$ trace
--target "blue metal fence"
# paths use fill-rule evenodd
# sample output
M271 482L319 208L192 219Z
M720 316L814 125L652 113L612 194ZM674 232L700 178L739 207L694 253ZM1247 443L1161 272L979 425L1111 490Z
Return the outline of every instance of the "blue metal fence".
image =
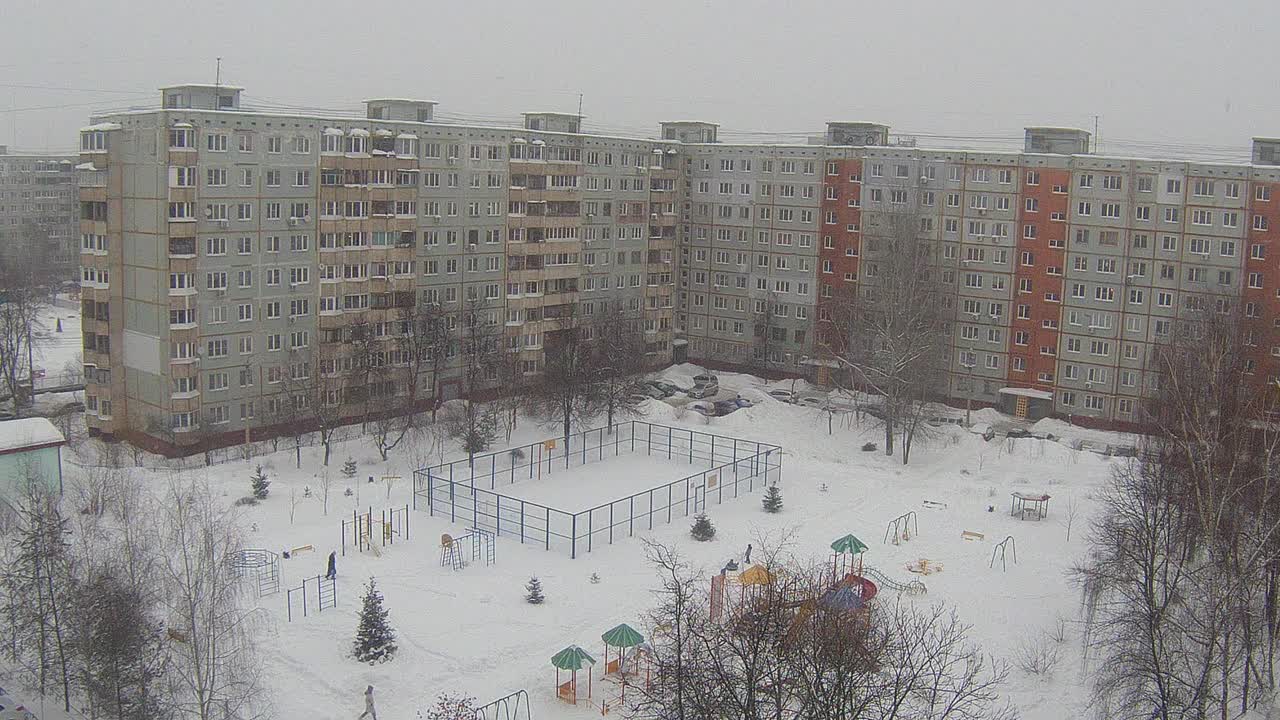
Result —
M414 507L424 503L431 515L449 516L450 521L490 530L499 535L518 539L523 544L541 544L547 550L567 551L574 559L580 551L590 552L595 545L642 530L703 511L708 498L719 504L781 480L782 447L776 445L640 421L627 421L608 428L594 428L563 438L556 438L417 470L414 474ZM686 477L585 510L570 512L525 500L497 489L561 470L640 452L703 467Z

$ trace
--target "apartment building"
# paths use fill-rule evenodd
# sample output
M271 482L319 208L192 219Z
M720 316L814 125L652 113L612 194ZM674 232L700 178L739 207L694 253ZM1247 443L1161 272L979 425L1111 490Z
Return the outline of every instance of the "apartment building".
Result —
M1189 313L1241 313L1246 323L1250 370L1259 385L1276 380L1280 350L1273 307L1279 288L1265 259L1273 240L1275 212L1270 200L1280 168L1262 164L1272 140L1256 139L1254 163L1235 165L1103 157L1090 154L1088 132L1061 128L1028 128L1024 153L954 152L869 146L856 157L829 166L826 217L833 243L825 233L820 293L826 298L839 284L857 284L875 234L869 225L876 212L907 211L920 214L920 233L940 243L940 280L954 296L946 397L1002 407L1021 415L1037 404L1041 411L1107 425L1138 422L1138 401L1157 387L1150 365L1154 346L1171 340L1174 320Z
M516 128L438 122L433 101L369 99L361 116L284 114L241 107L238 87L187 85L162 89L160 108L98 116L80 135L81 255L88 415L92 430L172 448L270 431L283 420L328 411L349 419L404 393L412 371L402 354L382 353L370 374L367 347L406 335L406 315L430 307L444 314L452 337L438 379L444 398L459 396L469 324L496 327L524 379L535 380L566 327L590 331L592 319L620 312L644 332L647 360L656 365L676 359L826 379L822 322L843 292L872 292L886 213L912 212L922 237L935 241L951 319L945 396L1033 415L1049 411L1103 424L1134 421L1137 401L1154 387L1148 368L1153 345L1166 341L1180 312L1241 310L1249 329L1251 370L1260 382L1280 375L1280 272L1268 265L1280 218L1271 199L1280 183L1280 140L1256 139L1253 161L1235 165L1104 157L1091 153L1087 131L1028 127L1022 152L927 149L891 143L889 125L832 121L823 136L805 144L721 143L717 124L698 121L662 122L655 140L585 133L580 115L530 111ZM326 390L317 396L297 392L320 378Z
M0 144L0 264L35 261L51 271L53 280L72 281L78 271L77 235L78 211L74 155L56 155L12 152Z
M364 117L288 115L241 108L239 87L186 85L162 89L161 108L100 116L81 132L81 249L87 413L91 430L170 450L261 433L323 413L352 420L406 392L411 362L395 341L413 330L407 319L418 308L435 308L451 336L437 381L445 399L460 395L462 358L475 325L493 328L525 377L535 378L561 331L615 311L643 332L648 363L670 362L673 331L678 156L676 143L581 134L578 115L526 112L523 127L478 127L435 122L433 102L398 99L366 100Z

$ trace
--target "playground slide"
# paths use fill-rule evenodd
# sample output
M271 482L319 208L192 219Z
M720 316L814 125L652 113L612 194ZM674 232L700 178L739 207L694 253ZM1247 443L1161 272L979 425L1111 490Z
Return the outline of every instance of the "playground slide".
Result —
M904 583L893 580L877 569L869 566L865 566L860 570L864 576L874 579L883 587L901 592L916 593L925 593L927 590L924 584L918 580L914 580Z

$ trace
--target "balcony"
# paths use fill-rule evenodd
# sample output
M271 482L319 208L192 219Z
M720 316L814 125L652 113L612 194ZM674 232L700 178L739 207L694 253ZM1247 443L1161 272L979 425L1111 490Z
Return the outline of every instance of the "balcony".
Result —
M169 238L169 245L168 254L171 259L192 259L196 257L196 242L194 237L185 237L183 238Z

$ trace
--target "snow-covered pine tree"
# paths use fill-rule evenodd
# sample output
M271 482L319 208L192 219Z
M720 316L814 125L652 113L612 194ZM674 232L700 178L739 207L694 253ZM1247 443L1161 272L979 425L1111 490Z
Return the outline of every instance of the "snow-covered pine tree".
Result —
M782 496L779 488L775 485L770 485L766 490L762 503L765 511L771 514L781 512L783 505Z
M271 484L268 476L263 469L261 465L257 465L254 473L250 478L253 497L258 500L262 500L266 499L269 493L269 485Z
M526 597L526 601L531 604L541 604L545 601L545 597L543 593L540 580L535 576L530 578L530 581L526 584L525 588L527 592Z
M356 476L358 469L357 464L353 457L349 456L343 464L342 471L343 476L347 478L353 478Z
M383 605L383 596L377 591L375 580L371 577L366 586L359 623L352 653L358 660L372 664L376 662L385 662L393 657L397 649L395 642L395 634L388 622L388 612Z
M708 516L704 513L699 513L695 518L695 522L691 529L691 534L697 541L708 541L715 537L716 531Z

